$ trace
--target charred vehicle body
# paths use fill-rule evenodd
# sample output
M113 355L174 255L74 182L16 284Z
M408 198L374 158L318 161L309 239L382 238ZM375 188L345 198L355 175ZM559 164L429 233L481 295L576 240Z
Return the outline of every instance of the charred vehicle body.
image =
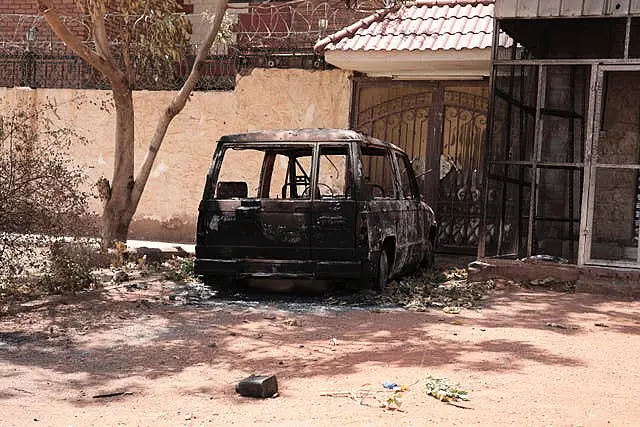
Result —
M220 277L243 278L345 279L357 279L364 285L383 288L391 277L410 271L421 264L428 266L433 263L433 243L437 231L433 211L421 198L410 160L402 150L394 145L347 130L319 129L265 131L225 136L220 139L208 174L198 219L195 270L212 284Z

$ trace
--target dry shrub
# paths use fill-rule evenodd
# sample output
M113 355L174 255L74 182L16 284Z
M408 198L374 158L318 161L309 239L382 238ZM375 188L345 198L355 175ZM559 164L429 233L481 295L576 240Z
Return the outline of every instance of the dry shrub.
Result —
M62 241L54 241L49 246L49 256L43 274L37 282L38 286L43 293L64 294L73 293L93 287L97 282L93 273L96 268L109 266L108 256L100 252L99 246L88 241L75 240L70 242Z
M96 230L88 209L88 194L84 191L86 179L81 167L72 163L69 155L71 145L87 142L72 129L64 126L57 114L55 103L49 101L37 108L29 104L14 106L8 113L0 114L0 213L0 299L8 293L18 290L23 294L38 293L38 283L48 282L45 289L59 291L67 288L75 290L91 285L87 273L88 265L95 257L89 256L84 246L74 247L75 237L95 235ZM66 236L68 243L60 244L53 236ZM82 102L74 98L73 102Z

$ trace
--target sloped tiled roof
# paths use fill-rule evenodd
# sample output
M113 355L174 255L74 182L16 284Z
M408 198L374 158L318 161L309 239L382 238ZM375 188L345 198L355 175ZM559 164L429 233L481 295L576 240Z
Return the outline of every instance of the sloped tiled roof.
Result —
M319 41L314 48L318 53L325 50L344 51L410 51L478 49L491 48L493 37L494 0L422 0L409 7L397 7L379 11ZM500 45L511 44L507 35L500 35Z

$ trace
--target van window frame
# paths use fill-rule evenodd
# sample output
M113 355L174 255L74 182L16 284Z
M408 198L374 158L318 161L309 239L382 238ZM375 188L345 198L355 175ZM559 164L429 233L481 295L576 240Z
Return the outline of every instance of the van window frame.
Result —
M225 200L223 199L215 199L214 188L218 182L219 176L226 151L230 149L247 150L254 150L258 151L273 148L291 149L289 148L311 149L311 179L310 184L312 193L310 198L302 199L298 199L266 198L262 197L262 188L264 177L264 170L266 151L264 153L259 173L259 187L257 197L250 199L267 200L292 201L298 202L312 200L315 186L313 181L315 172L313 166L317 158L318 143L305 141L287 143L277 142L253 142L249 143L237 142L220 142L216 150L205 189L204 196L206 200Z

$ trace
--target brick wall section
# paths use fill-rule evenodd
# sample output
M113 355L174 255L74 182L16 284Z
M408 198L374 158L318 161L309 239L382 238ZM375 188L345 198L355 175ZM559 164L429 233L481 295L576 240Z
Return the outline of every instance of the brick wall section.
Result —
M37 5L35 0L0 0L0 43L24 43L27 31L34 24L34 20L31 16L35 17L38 13ZM74 17L66 22L72 31L84 38L88 37L86 29L80 21L82 13L81 9L77 6L74 0L55 0L54 4L58 12L63 17ZM48 25L42 20L36 20L35 25L38 29L37 41L46 42L47 46L50 40L56 40L49 29ZM190 0L179 0L178 3L182 5L186 13L193 13L193 2ZM16 15L31 15L28 17L14 16Z
M38 14L38 8L35 0L31 0L27 1L23 0L0 0L0 14L28 14L33 15ZM63 15L74 15L79 13L79 10L73 0L59 0L55 2L56 9Z
M310 50L318 39L345 27L368 15L368 12L358 12L347 8L344 0L312 0L299 3L279 5L278 1L266 6L259 2L249 2L254 6L244 13L239 13L238 23L234 30L239 33L238 42L243 47L253 44L253 47L264 47L285 49L292 48L299 50ZM320 33L319 20L327 20L327 29ZM268 35L270 29L274 34ZM265 35L261 38L261 33Z
M358 12L347 8L345 0L336 0L320 1L313 0L297 4L280 7L276 1L271 8L266 7L255 9L248 13L241 15L237 31L241 32L252 33L249 44L254 43L258 46L272 47L286 49L310 49L319 37L332 33L366 16L366 12ZM34 23L34 19L30 17L25 18L14 15L30 15L35 17L38 13L36 1L12 0L0 0L0 43L25 43L25 33ZM54 3L60 15L68 17L80 17L82 13L73 0L56 0ZM39 28L37 41L57 40L51 34L46 22L39 20L35 24ZM194 13L200 4L208 5L207 0L178 0L186 13ZM85 26L71 18L67 23L73 31L84 37L88 37ZM326 18L328 25L327 29L320 35L318 22ZM254 36L256 31L263 33L276 32L281 33L270 37ZM294 33L283 39L282 34L290 32Z
M44 20L37 19L33 18L38 15L38 9L35 0L31 1L17 0L0 0L0 42L18 44L24 44L26 40L26 34L33 24L38 29L37 38L37 42L49 44L51 40L57 41ZM56 8L61 16L80 16L80 10L76 5L73 0L59 0L54 3ZM86 31L80 21L76 20L69 20L68 25L73 32L82 36L86 36Z

